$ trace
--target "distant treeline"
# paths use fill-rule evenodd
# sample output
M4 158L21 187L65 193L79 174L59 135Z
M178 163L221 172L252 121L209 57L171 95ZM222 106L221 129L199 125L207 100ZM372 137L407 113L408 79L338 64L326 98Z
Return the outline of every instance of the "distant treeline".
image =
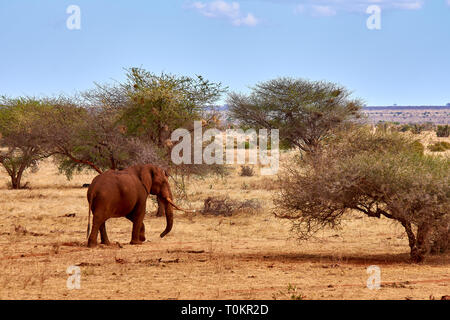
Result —
M373 111L380 110L431 110L439 110L450 109L450 103L449 105L443 106L365 106L364 105L363 110L369 110Z
M444 106L365 106L361 109L366 110L372 111L381 110L433 110L441 110L450 109L450 102L448 105ZM218 111L228 111L230 107L226 104L221 106L217 106L214 108Z

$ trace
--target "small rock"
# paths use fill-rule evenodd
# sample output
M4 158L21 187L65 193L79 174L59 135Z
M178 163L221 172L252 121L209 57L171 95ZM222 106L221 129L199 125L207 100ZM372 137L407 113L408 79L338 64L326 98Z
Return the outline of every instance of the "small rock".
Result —
M206 252L203 250L191 250L187 251L187 253L200 254Z
M92 263L86 262L82 262L74 265L77 266L82 267L89 266L101 266L101 264L99 263Z
M66 214L63 216L61 217L75 217L76 215L76 213L69 213L67 214Z

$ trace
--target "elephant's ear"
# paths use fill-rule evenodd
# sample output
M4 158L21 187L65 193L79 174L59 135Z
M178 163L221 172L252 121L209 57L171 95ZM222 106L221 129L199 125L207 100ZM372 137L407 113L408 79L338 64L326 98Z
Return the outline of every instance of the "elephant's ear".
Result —
M145 188L148 194L150 194L152 183L152 177L150 173L150 168L146 166L142 166L139 175L139 177Z

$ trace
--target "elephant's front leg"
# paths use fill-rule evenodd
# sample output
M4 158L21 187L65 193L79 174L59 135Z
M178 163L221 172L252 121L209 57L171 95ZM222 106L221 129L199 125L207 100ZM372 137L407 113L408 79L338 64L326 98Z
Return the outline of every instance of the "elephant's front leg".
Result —
M141 240L143 235L144 237L145 240L145 227L143 228L143 222L145 215L145 203L144 203L137 208L132 216L133 227L132 230L132 238L130 244L142 244L143 240ZM142 232L143 229L144 235Z
M146 241L145 232L145 226L143 222L142 221L141 228L139 234L139 239L141 242L145 242ZM133 214L130 214L125 217L132 222L134 227L134 218Z

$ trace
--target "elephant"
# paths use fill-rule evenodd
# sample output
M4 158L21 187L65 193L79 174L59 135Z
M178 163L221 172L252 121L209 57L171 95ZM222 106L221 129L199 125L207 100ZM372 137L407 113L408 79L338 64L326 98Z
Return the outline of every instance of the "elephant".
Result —
M95 177L88 188L87 197L89 204L89 210L87 234L88 234L88 247L95 247L97 243L98 232L100 231L101 239L102 244L109 245L110 242L107 235L105 223L109 218L127 217L133 223L131 240L130 244L142 244L145 240L145 227L143 222L146 211L146 202L149 194L157 195L158 201L158 205L164 209L167 224L165 229L160 235L161 239L171 231L173 224L173 208L184 211L173 203L173 198L168 179L168 175L166 171L157 166L149 164L132 166L123 170L109 170ZM92 211L93 217L93 223L91 231L89 235L90 225L90 217Z

